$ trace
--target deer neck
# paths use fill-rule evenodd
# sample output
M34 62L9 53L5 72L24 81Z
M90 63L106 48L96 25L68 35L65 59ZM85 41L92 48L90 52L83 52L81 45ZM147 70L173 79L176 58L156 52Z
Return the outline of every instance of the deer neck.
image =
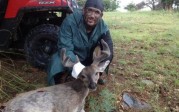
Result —
M77 79L72 83L71 87L77 92L81 92L88 93L89 92L89 88L85 86L84 82L82 80L78 79Z

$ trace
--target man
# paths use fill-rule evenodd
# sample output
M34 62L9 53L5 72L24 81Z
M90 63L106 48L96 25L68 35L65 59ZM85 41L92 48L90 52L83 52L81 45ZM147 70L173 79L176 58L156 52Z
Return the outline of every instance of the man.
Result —
M110 49L111 54L109 58L106 61L107 65L112 61L113 55L113 45L109 30L107 26L102 19L104 7L102 1L100 0L87 0L84 7L82 11L79 10L74 12L65 18L61 26L59 34L58 48L58 52L53 55L48 68L48 81L49 85L57 84L60 83L59 80L62 76L65 71L71 72L72 69L72 76L76 79L78 74L84 67L91 64L93 60L92 59L92 55L94 50L96 46L100 44L100 40L103 39L108 45ZM80 61L76 67L70 68L65 68L62 64L60 60L60 51L62 48L66 48L66 52L67 56L69 56L71 60L75 62L76 58L75 54L79 57ZM76 72L77 70L78 72L77 74Z

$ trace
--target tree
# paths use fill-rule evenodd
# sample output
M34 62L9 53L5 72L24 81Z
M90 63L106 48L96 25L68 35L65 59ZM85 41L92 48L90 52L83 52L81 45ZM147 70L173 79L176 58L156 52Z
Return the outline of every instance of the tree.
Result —
M133 3L131 3L129 4L124 8L130 11L136 11L137 9L136 5Z
M161 4L162 2L163 9L167 10L171 10L172 8L173 3L174 5L174 0L161 0Z
M137 9L140 9L144 7L145 6L149 7L150 8L152 9L150 10L157 10L161 9L168 10L172 10L173 9L172 5L175 5L175 8L178 9L179 9L179 0L146 0L144 1L143 1L139 3L136 5Z
M175 5L177 10L179 10L179 0L175 0L174 2L174 6Z
M141 2L137 4L136 3L136 7L138 10L144 8L145 4L145 2L143 1Z
M108 11L110 9L111 5L111 4L110 0L103 0L104 4L105 11Z
M145 0L145 4L146 6L151 8L153 10L160 9L171 10L172 9L172 5L175 4L177 5L175 6L179 6L176 4L179 4L179 0Z
M111 3L111 9L112 11L117 9L119 6L119 2L116 0L112 0Z
M80 8L84 8L83 7L85 4L86 0L77 0L77 2Z
M116 0L103 0L105 9L105 11L112 11L116 10L119 6L119 2Z
M150 10L156 10L157 3L158 4L159 4L161 0L146 0L145 2L145 6L146 6L150 8L152 9Z

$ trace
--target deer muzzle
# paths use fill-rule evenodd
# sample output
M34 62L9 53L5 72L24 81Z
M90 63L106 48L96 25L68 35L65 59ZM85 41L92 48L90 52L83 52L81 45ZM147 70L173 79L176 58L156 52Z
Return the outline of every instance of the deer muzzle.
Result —
M97 88L97 83L90 83L88 87L89 89L94 90Z

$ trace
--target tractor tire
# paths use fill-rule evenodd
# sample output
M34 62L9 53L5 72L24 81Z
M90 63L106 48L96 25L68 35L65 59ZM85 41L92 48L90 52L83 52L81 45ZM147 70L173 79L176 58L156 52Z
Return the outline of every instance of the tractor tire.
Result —
M34 66L41 69L46 69L47 66L50 58L57 50L57 45L58 37L59 27L51 24L45 24L38 26L33 29L29 33L26 38L25 42L24 47L25 52L27 61L33 66Z

